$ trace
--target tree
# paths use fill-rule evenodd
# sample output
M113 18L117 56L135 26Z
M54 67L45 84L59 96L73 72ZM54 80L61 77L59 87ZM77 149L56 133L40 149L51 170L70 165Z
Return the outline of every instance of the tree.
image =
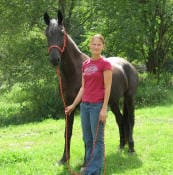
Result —
M105 1L101 0L56 0L39 0L35 1L27 0L0 0L0 13L1 17L0 24L0 76L1 84L7 84L11 87L14 83L23 83L30 91L34 100L33 104L38 104L38 108L45 105L39 103L41 100L38 98L44 98L42 94L46 95L43 91L48 88L51 93L54 88L57 93L56 84L54 84L56 80L55 70L51 67L48 58L46 37L44 35L44 31L46 27L43 20L43 14L47 11L51 16L56 18L58 9L61 9L63 13L65 26L67 32L74 40L83 52L89 55L88 48L88 43L89 37L95 33L102 33L106 40L106 48L104 52L104 56L119 56L127 58L130 61L134 63L146 64L149 72L157 73L159 74L165 61L172 58L173 54L173 8L173 0L133 0L135 1L125 0L122 1L114 0ZM48 86L47 87L48 82L53 83ZM36 92L36 89L40 89L40 92ZM42 100L44 104L47 104L44 100ZM49 99L44 97L45 101Z
M157 73L159 74L165 61L171 57L172 57L173 29L173 9L172 11L173 4L173 0L154 0L152 1L144 0L128 1L130 0L116 1L102 1L96 0L95 3L100 2L100 11L102 23L98 23L97 27L95 27L96 31L101 26L102 33L106 36L107 44L107 48L106 53L110 55L118 55L123 57L127 57L131 61L140 62L146 64L148 72ZM98 12L95 13L98 14Z
M144 25L145 30L143 32L145 36L143 37L144 39L143 47L145 60L146 62L147 69L148 71L153 73L160 72L163 65L170 53L170 49L173 39L172 34L173 36L173 16L172 5L173 5L172 1L166 0L154 0L156 1L149 2L142 6L141 5L143 18L141 18Z

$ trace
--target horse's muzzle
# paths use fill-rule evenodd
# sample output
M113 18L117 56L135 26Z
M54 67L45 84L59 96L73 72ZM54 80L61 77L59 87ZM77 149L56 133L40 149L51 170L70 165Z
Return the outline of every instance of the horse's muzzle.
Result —
M53 66L58 66L60 61L60 59L56 58L52 58L51 56L50 61L51 62Z

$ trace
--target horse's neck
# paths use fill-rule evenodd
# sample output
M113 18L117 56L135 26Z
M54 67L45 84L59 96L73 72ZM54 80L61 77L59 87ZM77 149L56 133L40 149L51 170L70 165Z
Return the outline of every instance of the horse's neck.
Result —
M69 79L69 75L71 78L74 77L74 79L79 79L77 78L81 76L81 70L82 62L88 58L89 57L80 51L80 50L72 39L68 36L67 39L67 43L65 51L62 59L62 73L65 78L65 79Z
M68 66L70 66L72 71L75 72L79 70L79 69L76 68L80 66L81 66L82 62L88 58L89 58L86 54L82 53L78 47L75 43L71 38L69 35L67 38L67 43L64 55L65 61ZM67 68L68 70L69 72L69 67Z
M73 46L73 51L80 53L82 57L81 58L83 61L87 59L88 58L89 58L87 55L80 51L80 50L76 44L70 36L68 34L68 41L71 46L72 48Z

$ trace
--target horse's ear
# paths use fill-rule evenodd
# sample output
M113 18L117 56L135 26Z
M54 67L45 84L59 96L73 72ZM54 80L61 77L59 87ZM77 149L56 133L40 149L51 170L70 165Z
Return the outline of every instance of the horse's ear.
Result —
M50 23L50 18L47 12L45 12L44 15L44 20L47 25L51 24Z
M58 18L58 23L59 25L63 25L63 16L61 11L59 9L57 14Z

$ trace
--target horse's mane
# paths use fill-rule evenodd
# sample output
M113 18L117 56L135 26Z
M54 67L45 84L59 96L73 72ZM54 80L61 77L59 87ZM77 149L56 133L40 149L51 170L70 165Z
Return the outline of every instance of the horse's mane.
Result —
M70 35L67 34L68 38L70 41L74 46L77 51L81 53L80 49L79 48L74 41L70 36Z
M67 34L67 36L69 40L77 51L78 52L81 54L82 58L82 60L85 60L89 58L89 56L82 52L79 48L74 41L70 36L70 35Z

